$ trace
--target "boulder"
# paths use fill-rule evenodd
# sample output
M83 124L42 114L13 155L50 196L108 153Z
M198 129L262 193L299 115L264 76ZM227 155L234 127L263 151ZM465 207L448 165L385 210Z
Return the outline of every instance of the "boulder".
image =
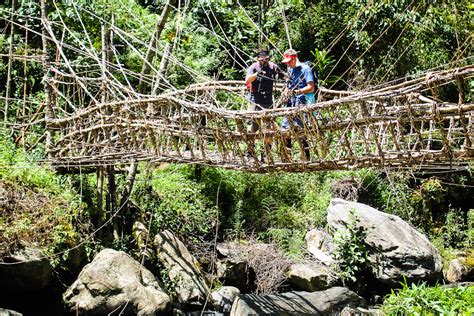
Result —
M330 255L334 250L334 245L332 237L327 233L319 229L313 229L308 231L305 237L306 242L308 251L319 261L324 264L329 265L334 264L335 260Z
M6 309L0 308L0 316L21 316L24 314L8 309Z
M239 244L234 242L227 242L225 243L218 243L216 246L216 251L219 259L217 262L218 266L220 263L221 267L217 269L218 277L227 279L235 279L243 277L242 273L247 269L247 264L245 258L245 254L247 250L248 246Z
M339 316L378 316L382 315L379 309L377 308L373 308L367 309L359 307L355 308L346 306L340 313Z
M470 281L474 281L474 266L468 266L466 257L461 257L463 258L458 258L451 260L448 266L446 273L446 278L449 282L453 283Z
M242 292L248 292L256 290L267 293L274 290L286 281L287 277L287 272L291 262L285 255L280 252L275 244L270 244L251 242L246 244L229 243L217 245L217 249L218 255L226 257L217 264L219 280L224 284L238 287Z
M315 263L300 263L291 265L288 274L288 280L290 284L298 289L309 292L328 289L336 285L341 281L339 276L333 271L328 267L322 264L314 262Z
M225 258L236 258L243 259L248 253L250 248L259 251L263 252L268 251L274 251L274 244L260 243L241 244L234 242L228 242L226 243L221 243L217 244L216 249L219 256Z
M70 312L95 315L105 315L114 311L120 311L126 315L153 315L167 311L170 303L170 297L162 290L158 281L150 271L146 269L138 262L125 253L111 249L105 249L95 256L93 261L84 267L76 280L63 295L64 303Z
M232 305L236 297L240 294L240 290L238 288L230 286L224 286L211 293L211 297L217 310L218 310L225 313L229 313L232 307Z
M248 270L247 262L243 258L243 252L245 251L245 247L232 242L228 243L221 243L216 246L217 253L222 259L218 260L216 264L217 276L224 284L228 284L237 286L241 285L245 286L246 282L245 281L247 277L247 268Z
M40 249L33 247L25 247L8 256L3 257L3 264L0 264L0 283L4 289L8 289L8 291L17 293L22 292L41 290L48 286L52 278L52 268L49 260Z
M368 251L372 272L376 279L386 284L397 286L404 276L409 280L421 280L432 281L442 278L442 259L439 253L429 240L422 234L417 231L406 222L397 216L381 212L369 206L355 202L348 202L341 199L332 199L328 209L327 220L330 227L334 230L343 229L349 225L356 225L363 228L366 232L365 243ZM352 210L358 219L354 224L354 219L351 215Z
M217 277L223 284L236 286L240 289L246 288L248 279L247 275L248 269L247 262L238 258L231 258L227 259L218 260L216 263Z
M311 292L290 292L273 295L259 295L249 294L241 295L235 300L230 314L231 316L250 315L272 315L276 316L281 315L326 315L335 314L341 311L347 306L352 307L366 307L367 305L364 299L348 289L341 287L335 287L323 291Z
M225 258L238 256L241 246L234 242L228 242L226 243L218 243L216 246L216 250L219 256Z
M222 284L227 285L238 287L240 291L247 291L254 278L253 270L248 267L248 262L244 259L247 247L234 242L218 243L216 249L218 255L220 259L216 262L216 273L219 280Z
M208 295L210 291L199 265L198 261L191 255L185 246L174 234L167 230L156 234L154 241L158 257L168 271L168 275L175 287L177 297L180 303L201 305L205 303Z

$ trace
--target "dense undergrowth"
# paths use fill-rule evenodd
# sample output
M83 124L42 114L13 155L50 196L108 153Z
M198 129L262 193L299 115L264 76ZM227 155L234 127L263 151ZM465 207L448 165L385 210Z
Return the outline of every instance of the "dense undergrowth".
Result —
M28 155L21 149L16 148L8 138L2 135L0 142L0 194L1 198L0 237L0 257L20 247L27 245L35 245L44 250L51 258L53 264L58 264L68 258L68 250L74 247L81 242L83 228L80 227L78 219L83 208L80 195L74 190L67 178L56 175L54 171L36 164L34 156Z
M473 315L474 311L474 305L473 301L474 293L474 286L456 287L443 287L439 285L431 287L423 283L419 285L415 284L408 285L404 282L401 289L397 289L387 296L380 311L385 315Z

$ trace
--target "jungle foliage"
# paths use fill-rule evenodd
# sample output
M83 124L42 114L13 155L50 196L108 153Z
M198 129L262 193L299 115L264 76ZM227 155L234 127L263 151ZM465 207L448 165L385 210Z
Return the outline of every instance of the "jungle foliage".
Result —
M174 58L167 71L167 76L173 86L182 87L205 78L243 79L246 68L253 60L257 47L269 47L273 61L279 62L281 53L289 46L284 25L288 26L292 46L300 52L301 60L310 60L322 82L330 87L358 89L417 74L421 72L465 63L467 58L472 57L473 6L470 1L358 1L314 1L293 0L284 2L264 0L257 1L192 0L171 2L176 5L158 43L158 50L168 43L172 45ZM53 22L62 20L73 32L63 41L100 53L101 46L99 17L114 21L114 26L126 32L127 37L115 36L116 46L121 62L129 69L139 72L143 62L131 45L136 41L148 41L165 1L99 0L75 0L46 1L52 9L48 18ZM8 56L10 45L10 18L20 25L29 26L30 32L14 26L12 55L38 54L42 51L39 1L27 0L17 1L12 14L12 0L6 0L0 7L0 28L5 30L0 36L0 51L4 54L0 66L0 80L7 83ZM42 73L40 61L26 63L18 58L13 63L11 71L12 85L9 96L22 96L26 80L28 97L41 102L41 83ZM13 121L23 102L19 100L10 105L8 117ZM86 65L88 61L69 56L71 62ZM33 104L27 107L27 114L35 113L37 107ZM1 85L0 94L5 95L6 85ZM122 80L120 72L116 72L117 80ZM159 66L160 59L158 55L154 63ZM139 49L146 50L146 44Z

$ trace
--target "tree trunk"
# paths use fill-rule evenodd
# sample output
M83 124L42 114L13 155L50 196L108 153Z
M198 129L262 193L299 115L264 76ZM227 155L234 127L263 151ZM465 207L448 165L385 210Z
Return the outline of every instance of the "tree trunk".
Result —
M97 210L98 216L97 223L97 227L101 227L103 224L105 216L103 208L103 187L104 173L102 167L98 167L96 168L97 184ZM102 234L102 230L98 230L99 238Z
M165 76L171 50L170 44L168 43L167 43L164 50L162 58L160 63L160 67L156 76L156 80L152 91L152 95L156 95L156 94L160 89L159 87L161 83L162 79Z
M118 228L117 229L117 233L119 236L123 235L123 231L126 224L126 220L125 216L128 214L129 206L129 198L133 188L134 183L137 170L137 162L133 160L128 170L128 174L124 186L121 196L120 202L118 206L120 209L119 216L114 219L115 221L114 227Z
M45 96L45 108L46 140L46 144L47 154L49 159L53 158L52 155L52 144L53 134L52 129L49 128L49 122L54 116L52 97L53 89L52 91L51 82L50 63L51 59L50 50L47 38L48 38L48 29L49 27L47 17L47 8L45 0L41 0L40 4L41 8L41 21L43 26L42 29L42 39L44 59L43 62L43 69L45 76L44 84Z
M107 178L106 199L106 203L107 215L108 213L107 219L111 219L114 224L113 227L113 234L114 240L118 240L119 236L115 224L117 222L114 217L118 217L120 212L117 208L116 203L116 189L115 174L115 170L114 166L106 166Z
M138 89L139 92L144 93L147 85L144 80L144 76L148 75L150 72L151 66L155 53L155 47L158 40L165 25L172 7L171 0L167 0L164 7L162 12L156 24L155 31L151 39L146 53L144 62L142 67Z

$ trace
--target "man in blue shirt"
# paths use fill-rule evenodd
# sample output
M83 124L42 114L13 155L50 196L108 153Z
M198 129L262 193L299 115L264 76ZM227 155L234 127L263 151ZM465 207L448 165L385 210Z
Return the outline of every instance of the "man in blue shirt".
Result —
M287 86L283 92L284 97L286 97L288 107L299 107L307 104L311 104L315 102L314 91L315 93L315 79L311 68L308 64L299 62L297 52L293 49L289 49L284 52L282 63L287 64L287 76L288 74ZM301 141L303 146L306 160L310 159L309 145L306 139L302 136ZM293 125L303 128L303 123L300 118L292 118ZM285 129L290 129L290 125L286 116L283 120L282 127ZM286 139L286 147L291 151L292 144L291 143L291 139Z

